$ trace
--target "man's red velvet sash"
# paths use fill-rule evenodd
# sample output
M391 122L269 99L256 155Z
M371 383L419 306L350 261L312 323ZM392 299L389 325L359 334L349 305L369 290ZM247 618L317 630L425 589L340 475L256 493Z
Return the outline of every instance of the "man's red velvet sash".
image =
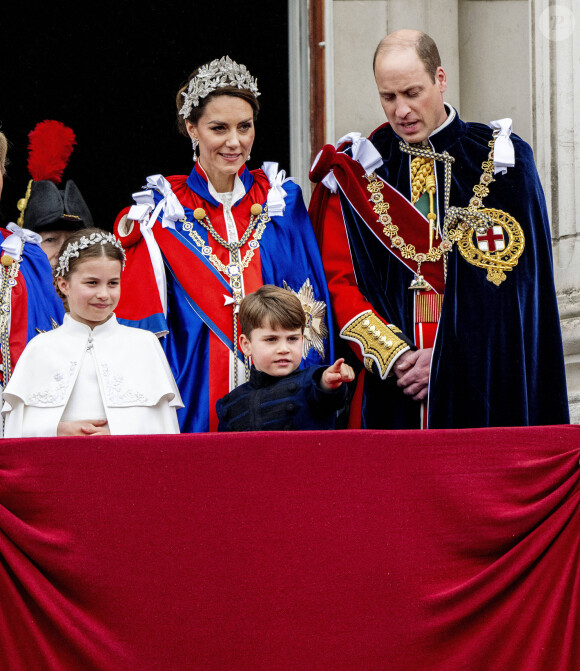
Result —
M417 262L402 257L400 249L390 246L388 238L383 231L383 224L379 221L367 187L369 183L362 165L347 155L338 151L331 145L325 145L310 173L311 180L319 183L331 170L341 190L351 205L380 242L402 263L413 272L417 272ZM384 187L381 191L384 202L389 204L388 212L394 225L399 226L399 231L406 244L413 245L418 252L423 250L428 251L428 241L429 221L402 194L382 179ZM444 278L443 261L434 262L424 262L421 266L421 273L425 279L437 293L444 293Z

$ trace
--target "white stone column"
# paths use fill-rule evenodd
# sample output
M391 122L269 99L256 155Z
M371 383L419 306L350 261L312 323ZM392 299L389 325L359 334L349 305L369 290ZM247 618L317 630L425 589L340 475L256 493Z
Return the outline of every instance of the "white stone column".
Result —
M302 188L307 201L310 182L308 176L310 164L309 107L310 100L309 95L308 16L308 0L289 0L288 8L289 34L289 84L290 112L290 173Z
M350 131L357 130L366 135L386 119L380 105L372 70L372 58L378 42L388 33L401 28L420 29L431 35L437 43L448 79L448 87L445 97L446 101L459 108L459 81L458 0L334 0L332 5L333 45L333 103L334 134L328 129L328 141L332 141Z
M545 190L553 236L555 276L565 352L571 419L575 423L580 422L580 10L576 0L530 0L530 16L532 48L532 92L533 102L532 131L538 169Z
M386 121L380 102L372 70L372 63L374 52L378 43L387 33L387 0L334 0L332 11L333 35L333 103L332 118L334 128L327 128L327 142L333 143L348 132L357 131L366 136L375 128Z
M433 38L439 50L442 64L447 76L448 85L444 100L459 109L460 95L459 31L459 15L458 0L389 0L387 4L387 24L388 32L404 28L421 30Z

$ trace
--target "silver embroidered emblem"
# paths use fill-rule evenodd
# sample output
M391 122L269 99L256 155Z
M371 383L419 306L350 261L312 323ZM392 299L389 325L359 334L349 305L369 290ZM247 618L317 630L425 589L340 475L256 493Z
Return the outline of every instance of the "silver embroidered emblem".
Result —
M323 360L325 355L324 344L324 340L328 335L328 329L325 322L326 310L326 305L323 301L319 301L315 299L313 287L308 277L298 292L293 291L289 285L284 281L284 288L290 290L300 300L306 316L306 324L304 332L303 347L303 358L305 359L309 353L310 349L314 349Z

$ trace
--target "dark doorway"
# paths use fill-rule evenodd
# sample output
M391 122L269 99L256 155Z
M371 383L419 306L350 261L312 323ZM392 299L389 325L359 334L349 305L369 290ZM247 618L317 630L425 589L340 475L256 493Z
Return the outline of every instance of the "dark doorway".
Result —
M203 62L226 55L245 65L258 80L261 108L250 168L259 167L264 160L275 160L289 173L288 36L288 1L268 0L173 3L145 4L120 0L116 3L44 3L33 6L17 3L4 13L0 41L0 124L9 141L9 165L1 202L0 225L18 219L17 202L24 194L29 177L26 165L28 134L40 120L55 119L73 128L78 141L63 177L76 181L99 226L110 229L118 210L132 202L131 193L140 189L149 174L187 174L192 166L190 142L176 132L174 95L190 72Z

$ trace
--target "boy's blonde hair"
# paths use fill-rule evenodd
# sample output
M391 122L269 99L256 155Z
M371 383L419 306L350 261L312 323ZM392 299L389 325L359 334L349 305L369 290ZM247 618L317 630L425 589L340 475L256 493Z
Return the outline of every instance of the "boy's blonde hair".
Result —
M296 295L290 290L271 285L264 285L256 291L244 297L240 304L239 319L241 333L249 338L253 330L257 328L269 328L288 330L300 329L302 333L304 332L306 317L300 301Z

